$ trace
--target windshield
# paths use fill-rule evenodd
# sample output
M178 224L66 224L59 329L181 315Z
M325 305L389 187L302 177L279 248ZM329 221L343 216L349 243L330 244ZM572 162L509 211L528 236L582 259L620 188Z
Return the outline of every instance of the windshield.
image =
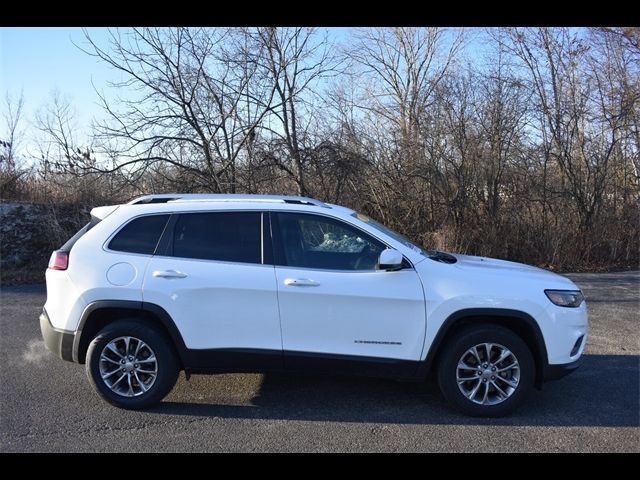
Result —
M401 243L405 246L423 255L428 257L430 252L425 250L411 242L408 238L401 234L392 230L380 223L374 220L367 216L356 212L352 214L352 216L364 222L377 230Z

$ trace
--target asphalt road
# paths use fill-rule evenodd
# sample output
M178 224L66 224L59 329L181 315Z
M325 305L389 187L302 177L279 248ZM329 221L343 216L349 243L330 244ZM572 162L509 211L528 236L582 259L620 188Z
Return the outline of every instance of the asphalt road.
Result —
M237 375L195 376L188 383L182 376L172 392L158 408L144 412L121 411L101 401L88 385L83 366L62 362L47 351L42 343L37 319L45 299L44 286L6 287L0 291L0 451L126 451L277 451L399 451L509 452L518 451L617 451L640 452L640 272L568 275L584 289L589 303L591 327L584 366L570 376L533 392L527 403L511 417L500 419L471 419L448 410L434 383L416 384L373 379L284 375Z

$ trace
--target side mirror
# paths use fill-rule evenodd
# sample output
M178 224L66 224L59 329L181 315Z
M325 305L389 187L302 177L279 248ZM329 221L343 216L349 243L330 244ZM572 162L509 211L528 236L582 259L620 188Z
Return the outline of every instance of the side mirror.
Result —
M388 248L380 253L378 264L378 268L382 270L393 271L402 269L403 258L403 254L398 251L394 249Z

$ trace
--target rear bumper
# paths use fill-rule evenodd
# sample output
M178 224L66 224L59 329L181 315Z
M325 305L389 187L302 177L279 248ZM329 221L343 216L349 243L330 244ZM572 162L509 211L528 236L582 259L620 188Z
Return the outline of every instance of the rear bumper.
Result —
M41 331L46 347L55 354L64 360L69 361L73 361L73 346L75 334L71 332L54 328L51 323L45 309L43 311L39 318Z
M580 366L582 362L582 356L579 359L573 362L564 364L551 364L547 365L544 371L544 381L556 380L562 378L576 370Z

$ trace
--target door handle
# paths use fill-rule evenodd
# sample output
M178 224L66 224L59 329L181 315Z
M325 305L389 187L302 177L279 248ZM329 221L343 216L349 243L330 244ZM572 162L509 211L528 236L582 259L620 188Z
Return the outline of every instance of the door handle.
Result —
M155 270L152 275L155 277L162 278L184 278L188 276L187 274L178 271L172 270L167 270L163 271L159 270Z
M284 280L284 284L288 286L318 286L321 285L317 282L311 279L303 278L288 278Z

